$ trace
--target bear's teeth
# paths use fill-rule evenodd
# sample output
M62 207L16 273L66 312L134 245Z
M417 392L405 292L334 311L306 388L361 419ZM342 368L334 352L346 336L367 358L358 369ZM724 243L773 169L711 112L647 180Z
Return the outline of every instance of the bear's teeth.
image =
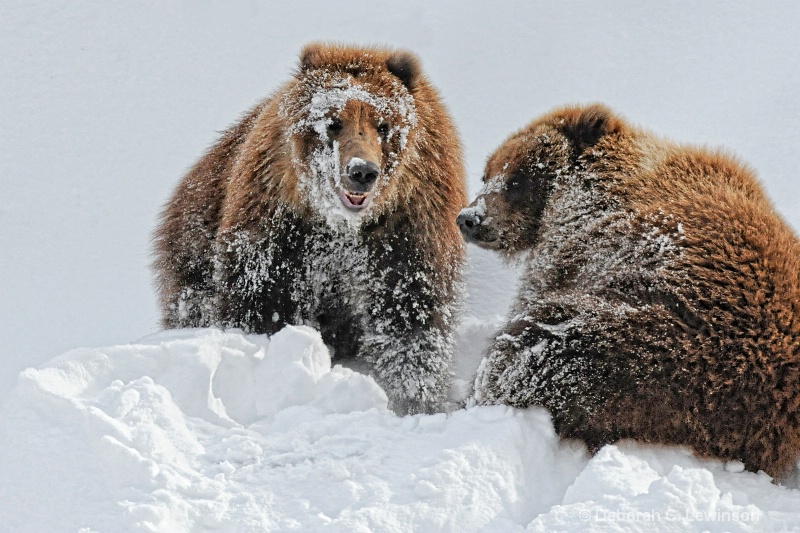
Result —
M362 205L366 198L366 194L352 193L346 193L347 198L352 204L357 206Z

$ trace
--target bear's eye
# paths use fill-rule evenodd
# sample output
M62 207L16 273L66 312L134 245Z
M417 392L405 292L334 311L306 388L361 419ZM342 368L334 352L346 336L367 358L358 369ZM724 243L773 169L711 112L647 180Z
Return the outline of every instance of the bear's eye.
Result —
M337 118L333 118L328 125L327 129L330 134L335 136L341 132L343 128L343 125L341 120Z
M528 180L523 176L514 174L510 176L506 181L505 194L506 197L509 201L514 202L524 201L528 195L530 186L530 180Z
M389 129L389 125L387 122L383 122L378 126L377 131L382 137L386 137L388 135Z
M512 190L517 189L521 186L521 182L519 178L513 177L507 183L507 187Z

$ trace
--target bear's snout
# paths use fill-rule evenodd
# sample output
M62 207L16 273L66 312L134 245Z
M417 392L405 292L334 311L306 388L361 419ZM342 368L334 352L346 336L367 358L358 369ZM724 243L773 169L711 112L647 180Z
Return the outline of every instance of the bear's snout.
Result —
M475 244L483 248L497 250L502 243L499 237L498 229L496 223L496 217L492 214L487 213L487 201L485 196L479 196L471 205L461 210L456 219L456 223L460 230L465 241Z
M375 163L371 161L367 161L357 157L353 157L346 166L344 175L341 184L342 189L340 192L341 199L345 206L354 211L359 211L365 209L371 202L372 190L380 174L380 167Z
M358 191L356 192L367 192L377 180L380 170L379 166L373 162L354 158L348 165L347 170L347 176Z
M472 242L479 243L485 240L487 228L482 226L486 222L482 217L484 214L485 206L482 199L479 198L477 205L466 207L459 212L456 222L465 240Z
M474 239L474 235L477 228L481 222L480 216L476 213L474 209L466 208L461 211L456 220L456 222L465 238L470 239Z

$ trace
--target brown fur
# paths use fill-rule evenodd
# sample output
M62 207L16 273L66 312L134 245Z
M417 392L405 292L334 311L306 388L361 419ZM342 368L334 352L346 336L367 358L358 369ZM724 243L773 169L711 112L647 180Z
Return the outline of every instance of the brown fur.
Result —
M800 454L800 241L770 204L751 169L722 152L674 144L626 123L602 105L562 108L539 119L508 139L488 160L485 191L458 218L467 238L510 255L527 252L528 267L510 320L491 346L475 384L478 402L548 406L560 435L584 439L593 448L624 438L663 443L689 444L702 454L742 460L748 468L780 477L790 472Z
M464 243L452 221L467 201L464 172L458 135L438 94L424 76L417 58L408 52L312 43L303 50L294 77L232 127L183 179L165 209L156 236L156 267L164 327L224 326L271 334L287 323L306 323L319 328L336 356L365 359L399 411L435 410L445 397L454 313L458 302ZM375 182L362 182L351 170L363 162L373 165ZM345 199L367 197L361 208L346 205Z

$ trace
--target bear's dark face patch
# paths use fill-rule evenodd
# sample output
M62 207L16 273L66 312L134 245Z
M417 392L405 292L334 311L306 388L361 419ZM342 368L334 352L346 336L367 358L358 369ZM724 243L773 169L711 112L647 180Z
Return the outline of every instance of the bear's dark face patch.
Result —
M564 136L551 129L539 128L533 131L522 132L509 139L489 158L483 178L484 186L475 200L459 214L457 222L466 240L484 248L501 251L509 255L528 250L536 244L542 215L556 178L563 168L569 165L571 149Z
M332 225L337 226L343 221L350 226L359 226L364 220L373 219L381 212L382 206L392 203L396 184L393 175L402 164L406 147L412 139L416 125L416 111L414 99L402 80L385 68L378 68L373 65L353 63L337 70L330 67L303 70L297 77L297 82L284 99L281 113L289 122L287 128L301 196Z

